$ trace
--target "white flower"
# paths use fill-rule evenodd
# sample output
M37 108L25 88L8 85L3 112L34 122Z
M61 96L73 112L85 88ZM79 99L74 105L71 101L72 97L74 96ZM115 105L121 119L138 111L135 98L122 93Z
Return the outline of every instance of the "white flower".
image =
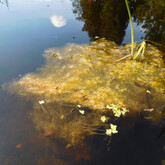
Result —
M117 128L116 130L117 126L117 125L110 124L111 130L111 131L113 134L118 133Z
M111 136L112 132L111 129L106 129L106 135Z
M114 116L116 117L120 117L121 115L121 111L119 110L113 110Z
M109 136L111 136L113 134L118 133L117 128L116 130L117 126L116 125L110 124L110 129L106 129L106 133L105 134Z
M108 105L105 107L108 109L112 109L112 107Z
M106 117L105 116L101 116L101 121L104 122L106 121Z
M106 107L107 109L111 109L112 110L115 117L120 117L121 115L125 115L125 113L129 111L130 110L128 110L125 108L120 108L120 106L113 104L108 105Z
M122 113L121 111L122 115L125 115L126 111L127 112L129 111L125 108L122 108Z
M86 112L83 110L79 110L80 113L83 114Z
M43 100L39 101L39 105L40 103L41 105L45 103L45 102L46 101Z

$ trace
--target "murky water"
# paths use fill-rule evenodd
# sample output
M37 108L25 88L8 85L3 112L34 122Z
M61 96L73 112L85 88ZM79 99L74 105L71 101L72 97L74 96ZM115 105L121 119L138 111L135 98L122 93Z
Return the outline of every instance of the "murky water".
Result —
M5 165L36 165L62 165L68 164L74 165L81 164L88 165L99 164L126 165L130 164L141 165L152 165L162 164L165 159L164 144L164 117L165 103L164 48L149 44L143 59L134 62L129 58L120 59L130 53L130 45L119 46L130 43L130 25L124 1L104 1L84 0L78 1L57 0L43 1L35 0L31 1L19 0L10 1L0 0L1 21L0 26L0 98L1 102L0 107L0 164ZM164 28L164 19L165 3L160 0L156 3L152 0L129 1L134 19L134 25L135 41L140 41L144 38L164 45L165 41ZM129 111L124 114L124 108Z

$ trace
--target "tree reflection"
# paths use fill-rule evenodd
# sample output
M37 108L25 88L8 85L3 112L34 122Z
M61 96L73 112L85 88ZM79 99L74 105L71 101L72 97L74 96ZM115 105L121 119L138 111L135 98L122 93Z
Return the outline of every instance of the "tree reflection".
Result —
M125 1L121 0L110 0L112 1L104 0L92 0L94 1L88 0L73 0L73 5L74 9L73 11L76 15L78 20L84 21L85 23L83 29L83 31L88 31L89 36L91 40L95 40L95 36L104 37L109 40L114 41L118 44L121 44L125 34L125 30L129 22L128 17L127 11L125 5Z
M95 40L95 36L103 37L109 40L114 41L118 44L122 43L129 20L124 0L110 0L112 1L106 0L72 0L73 7L73 11L76 15L77 19L85 22L84 26L82 30L84 31L88 31L88 34L91 40ZM165 0L156 0L158 1L152 0L129 0L129 5L135 22L142 26L142 30L145 34L144 39L151 40L160 43L165 44Z
M163 0L156 0L158 1L152 0L143 0L143 1L142 5L137 6L136 11L134 14L135 21L139 24L143 25L142 26L142 30L144 31L145 35L145 39L154 41L162 44L165 45L165 1Z

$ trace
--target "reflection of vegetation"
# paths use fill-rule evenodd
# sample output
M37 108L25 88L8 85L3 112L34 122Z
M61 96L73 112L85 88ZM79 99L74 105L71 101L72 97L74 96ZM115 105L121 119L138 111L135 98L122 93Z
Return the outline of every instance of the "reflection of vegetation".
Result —
M142 54L142 58L143 57L145 50L147 42L158 45L160 45L158 42L158 44L153 41L145 40L141 42L138 49L135 53L136 54L133 54L134 46L133 42L134 44L134 37L133 28L132 17L130 11L129 4L128 6L128 2L129 1L125 0L126 5L130 21L131 25L131 40L132 44L131 49L131 55L133 58L134 59L135 59Z
M125 34L125 30L128 24L128 16L124 1L122 0L111 1L103 0L93 0L89 1L85 0L72 0L74 9L73 12L77 15L77 19L85 22L83 30L88 31L89 36L91 40L95 40L95 36L103 37L109 40L114 41L118 44L121 44ZM142 25L142 29L146 35L144 40L149 40L154 41L163 45L165 45L165 9L165 0L142 0L136 1L132 0L128 0L130 6L131 12L135 20L138 24Z
M45 133L46 136L53 135L61 139L64 139L69 145L80 144L87 136L96 134L109 135L118 131L113 119L122 116L129 109L131 114L132 111L142 111L145 109L154 109L152 113L155 113L163 110L165 106L165 88L164 84L165 80L165 68L161 52L154 47L150 45L146 48L145 56L142 61L135 61L127 58L119 61L124 55L129 53L130 45L126 45L122 48L118 48L115 43L102 39L101 39L87 46L83 46L71 44L64 48L60 49L50 49L46 51L45 57L47 62L45 66L41 68L39 73L33 73L25 75L24 77L8 86L9 89L14 90L19 94L35 102L35 110L32 115L37 128ZM44 104L42 108L40 104Z
M141 51L142 53L142 58L144 55L146 44L146 42L144 41L140 42L142 43L140 44L138 50L134 53L136 54L133 53L134 49L134 35L133 28L132 17L130 11L129 5L127 0L125 0L126 5L128 13L131 26L131 55L133 59L136 59L139 55L140 57Z
M88 31L89 37L94 41L96 36L103 37L109 40L114 41L118 44L121 44L125 34L125 30L128 24L128 16L124 1L118 0L106 1L108 0L99 0L101 1L96 0L91 2L89 2L86 0L73 0L73 5L74 9L73 12L77 15L77 19L85 22L83 29L84 31Z
M165 1L163 0L143 0L141 4L142 5L140 5L136 7L136 11L133 15L135 20L137 23L142 25L142 28L145 34L146 34L145 39L157 42L163 44L161 45L165 45Z
M139 56L141 55L142 58L144 55L145 50L146 46L146 41L142 41L140 44L138 50L134 53L136 54L133 53L134 49L134 35L133 28L132 17L130 11L129 5L127 0L125 0L126 5L128 13L131 26L131 55L133 59L135 59Z

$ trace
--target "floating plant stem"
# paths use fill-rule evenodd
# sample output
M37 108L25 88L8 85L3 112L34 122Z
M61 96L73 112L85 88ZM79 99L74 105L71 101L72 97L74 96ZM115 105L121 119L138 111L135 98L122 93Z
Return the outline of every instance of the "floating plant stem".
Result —
M165 47L165 46L156 42L148 40L144 40L147 44L147 42L150 43L155 44L156 45Z
M42 110L48 114L51 119L52 117L48 112L43 106L41 103L41 106Z
M155 114L151 116L146 116L145 119L154 119L160 117L164 112L165 114L165 109L161 111L160 111Z
M133 28L132 18L129 7L128 2L129 1L125 0L126 5L129 17L131 26L131 46L132 44L131 49L131 53L132 57L134 57L133 52L134 39L134 35Z
M118 62L125 59L126 58L131 56L131 54L130 54L128 55L127 55L115 61L116 62Z
M61 119L63 118L61 117L60 116L55 110L56 115Z
M154 45L163 46L164 48L164 46L160 44L153 41L148 40L144 40L140 43L140 47L136 52L133 57L134 60L139 56L142 51L142 58L144 56L145 50L147 43L154 44Z
M51 119L52 117L48 112L43 106L44 103L45 105L45 101L43 100L41 100L42 101L39 101L40 106L41 105L42 110L48 114ZM56 115L61 119L60 115L55 111Z
M145 42L143 47L142 54L142 59L144 56L146 46L147 45L145 41L143 42Z

